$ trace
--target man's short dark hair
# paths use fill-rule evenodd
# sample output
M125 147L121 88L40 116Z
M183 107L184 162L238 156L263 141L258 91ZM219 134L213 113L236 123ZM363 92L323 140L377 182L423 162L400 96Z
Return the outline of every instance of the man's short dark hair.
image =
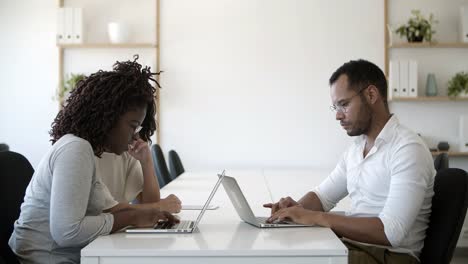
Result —
M329 84L330 86L337 81L342 74L346 74L348 78L348 82L349 88L358 92L363 89L370 85L376 86L380 94L384 100L385 105L387 106L387 82L386 78L384 74L380 68L374 64L370 62L365 60L360 59L350 61L344 64L335 71L332 75L329 80Z

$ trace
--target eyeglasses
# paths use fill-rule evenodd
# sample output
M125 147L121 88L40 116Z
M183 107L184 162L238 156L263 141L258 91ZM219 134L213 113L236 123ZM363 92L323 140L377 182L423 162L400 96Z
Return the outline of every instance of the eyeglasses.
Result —
M138 134L142 129L144 127L140 126L139 126L135 129L134 134L134 135Z
M359 92L349 98L342 100L343 102L337 105L334 105L330 106L330 110L334 112L336 112L347 113L347 112L349 105L353 98L361 94L364 90L368 88L367 86L366 88L362 88Z

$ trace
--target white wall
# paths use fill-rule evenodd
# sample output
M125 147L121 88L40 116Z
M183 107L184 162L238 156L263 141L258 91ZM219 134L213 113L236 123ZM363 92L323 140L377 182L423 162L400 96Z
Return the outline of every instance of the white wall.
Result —
M25 155L33 165L37 164L44 152L50 145L48 132L57 110L57 105L52 99L57 83L57 54L55 46L55 1L29 1L1 0L0 5L0 57L2 61L0 67L0 142L5 142L9 144L11 149Z
M331 1L237 0L161 0L161 67L166 71L162 77L162 118L161 122L162 144L166 151L172 148L178 150L187 169L196 169L226 167L237 168L333 167L338 156L351 140L338 125L328 107L330 103L327 81L331 73L345 61L358 58L367 58L383 68L383 1L365 0L356 1L336 0ZM50 147L48 131L58 108L56 102L52 100L57 84L57 55L54 38L56 1L2 0L0 4L0 54L3 61L0 67L0 142L7 142L12 149L24 154L36 166L44 152ZM444 139L456 146L457 115L467 110L467 102L457 103L392 103L391 107L403 123L421 133L431 144ZM109 10L103 10L104 4L89 0L66 1L66 5L95 5L86 12L88 41L105 42L105 27L107 22L118 19L138 25L134 40L151 41L155 35L140 33L153 31L151 14L154 10L153 0L138 1L138 6L131 1L121 0ZM115 50L108 53L99 50L66 51L66 72L91 72L101 68L108 69L115 60L126 59L137 53L142 54L142 62L147 64L155 58L152 50ZM435 39L451 41L455 39L453 6L437 0L408 2L392 0L390 23L405 22L409 9L421 7L424 13L433 12L440 21ZM466 70L466 49L442 51L443 55L435 58L440 64L434 63L435 53L425 54L420 51L399 51L398 56L407 54L425 61L435 69L421 67L420 84L425 85L425 72L433 70L439 72L454 66ZM451 165L466 168L467 158L453 158ZM443 73L438 79L442 88L448 73ZM468 0L453 0L455 6Z
M58 82L58 54L55 41L57 1L53 0L44 1L34 0L1 0L0 5L0 57L2 61L0 68L0 141L8 144L11 150L21 153L27 157L34 167L38 164L41 158L50 147L50 137L48 133L52 122L58 110L58 103L52 99L55 94ZM134 28L132 38L134 42L155 42L155 0L139 0L136 6L132 0L119 0L120 5L112 5L115 1L74 0L65 2L66 6L78 6L84 8L84 31L88 41L93 43L107 42L106 28L108 22L116 21L128 23ZM106 51L100 49L82 50L84 49L66 50L64 67L66 75L71 72L88 74L100 69L109 70L115 61L132 59L134 54L140 54L140 63L151 66L156 54L154 49L118 49Z
M332 167L350 141L334 119L334 115L329 109L330 104L328 79L334 70L351 59L365 58L382 67L384 50L383 1L367 0L354 1L338 0L329 1L239 0L235 1L203 0L170 0L161 3L161 66L163 70L161 101L161 140L164 149L175 148L181 156L186 168L226 167L230 168L295 167Z

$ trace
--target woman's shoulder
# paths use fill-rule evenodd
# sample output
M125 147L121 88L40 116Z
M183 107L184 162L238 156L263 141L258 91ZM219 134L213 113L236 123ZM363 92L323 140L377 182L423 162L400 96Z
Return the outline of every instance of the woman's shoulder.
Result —
M54 149L57 150L72 150L85 151L89 151L93 152L93 150L91 144L86 140L80 137L76 136L72 134L67 134L63 136L54 144Z

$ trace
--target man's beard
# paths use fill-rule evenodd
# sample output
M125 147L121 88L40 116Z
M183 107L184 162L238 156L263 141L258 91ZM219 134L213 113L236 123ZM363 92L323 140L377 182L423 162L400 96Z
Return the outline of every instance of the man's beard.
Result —
M373 114L370 106L365 99L361 97L361 102L362 102L358 115L358 120L356 121L354 126L353 126L351 131L350 131L346 133L350 136L359 136L365 134L369 131L371 122L373 117Z

